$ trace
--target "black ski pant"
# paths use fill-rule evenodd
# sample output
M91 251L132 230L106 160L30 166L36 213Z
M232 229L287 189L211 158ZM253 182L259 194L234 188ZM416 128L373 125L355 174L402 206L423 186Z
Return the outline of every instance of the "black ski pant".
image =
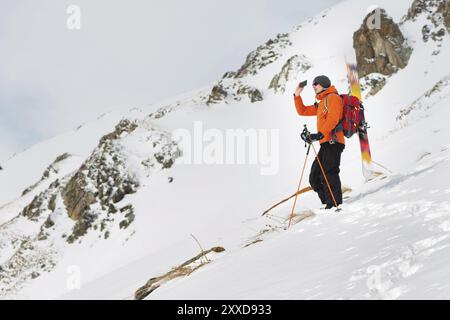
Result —
M337 204L342 204L342 196L341 183L339 175L340 171L340 166L341 154L345 148L344 144L337 143L331 144L326 142L321 144L318 157L322 165ZM322 204L334 206L334 202L321 169L316 158L312 165L309 178L310 185L316 193L317 192Z

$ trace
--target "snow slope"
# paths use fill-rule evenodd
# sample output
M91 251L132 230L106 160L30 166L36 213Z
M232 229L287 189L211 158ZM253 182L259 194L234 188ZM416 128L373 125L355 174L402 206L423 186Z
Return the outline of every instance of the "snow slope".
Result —
M352 59L352 34L359 28L371 2L348 0L328 9L289 32L290 46L279 49L279 59L240 80L262 91L264 100L253 104L246 98L209 105L205 105L205 96L213 85L154 106L120 110L104 116L72 132L35 146L11 158L0 172L0 265L9 271L0 275L0 292L4 298L131 299L137 289L153 277L161 275L197 254L199 249L191 234L199 240L204 249L220 245L227 251L210 257L213 261L187 277L177 278L165 284L149 295L149 299L241 298L298 299L357 298L385 299L406 298L450 298L450 273L447 267L450 257L450 185L449 98L450 91L448 58L450 54L448 33L440 43L422 41L421 30L425 18L403 22L401 29L414 51L407 67L388 78L386 86L376 95L365 100L373 158L393 171L386 178L365 183L362 176L359 144L356 138L348 140L342 159L341 176L343 184L352 188L340 214L326 213L316 210L320 205L314 194L306 194L299 199L297 213L313 208L313 214L284 231L283 219L290 213L291 201L280 207L267 217L259 216L267 207L295 190L305 151L298 132L304 123L314 129L314 118L298 118L293 105L291 91L298 79L310 79L319 74L328 74L340 92L346 92L347 86L343 58ZM121 118L137 119L138 129L119 138L116 145L125 157L125 166L139 181L137 192L125 196L118 205L133 205L135 218L128 228L122 229L116 214L108 226L109 235L107 239L97 230L89 230L79 241L69 244L61 237L75 226L61 199L57 197L56 210L52 213L45 211L37 222L17 214L56 179L68 180L96 148L100 137L110 132ZM142 166L142 162L153 155L152 142L156 134L164 135L181 128L193 131L197 121L202 121L204 129L278 129L279 141L276 175L261 175L264 164L236 165L191 165L178 162L168 169ZM296 54L303 54L312 66L308 71L289 80L284 95L267 89L273 76L280 71L286 60ZM392 1L377 1L397 23L412 5L410 0ZM73 155L57 165L59 170L22 197L22 191L39 181L46 168L64 152ZM48 229L49 239L38 241L39 233L48 214L56 223ZM73 270L77 271L82 288L73 289L68 283L73 280ZM303 99L313 102L313 91L308 87ZM26 251L18 245L22 240L33 246ZM148 116L158 110L164 115L160 117ZM43 260L52 267L38 268ZM16 268L6 267L13 261Z

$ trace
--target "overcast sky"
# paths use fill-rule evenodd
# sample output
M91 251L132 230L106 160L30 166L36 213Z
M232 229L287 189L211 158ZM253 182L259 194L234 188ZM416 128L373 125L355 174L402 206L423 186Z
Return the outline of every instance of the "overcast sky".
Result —
M219 78L225 71L238 69L249 52L280 32L287 32L294 26L340 0L318 0L312 1L286 0L72 0L0 0L0 163L11 155L37 142L73 128L80 124L116 107L146 105L171 96L203 86ZM66 11L69 5L78 5L81 9L81 30L71 31L66 26L68 15Z

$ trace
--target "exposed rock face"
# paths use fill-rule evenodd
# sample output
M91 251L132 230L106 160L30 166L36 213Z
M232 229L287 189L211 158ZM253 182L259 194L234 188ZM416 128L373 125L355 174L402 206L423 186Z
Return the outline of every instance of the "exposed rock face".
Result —
M22 215L33 221L38 221L44 212L54 211L56 206L55 202L58 195L62 197L68 216L76 222L72 234L66 239L69 243L73 242L81 236L85 234L97 217L96 210L91 210L91 205L96 204L98 211L107 213L106 221L110 220L108 215L118 212L133 213L133 209L116 208L115 204L121 201L125 195L135 192L139 184L136 178L127 170L125 160L119 147L114 144L114 140L119 138L125 132L131 132L137 126L126 120L118 124L115 131L101 138L99 145L71 178L62 182L57 180L51 184L49 188L37 195L29 205L24 208ZM52 221L47 219L44 226L52 225ZM127 226L134 220L127 217ZM44 239L45 233L41 232L39 240Z
M76 220L80 219L91 204L93 204L98 196L101 198L110 197L115 202L120 201L125 194L133 192L138 183L131 181L134 179L123 179L120 172L124 162L119 152L115 147L113 142L117 139L124 133L130 133L136 129L137 124L127 120L123 120L118 124L113 132L102 137L97 148L70 180L64 189L62 195L70 218Z
M434 23L438 24L442 21L450 33L450 2L447 0L414 0L411 6L405 19L414 21L422 14L426 14L428 19L433 20Z
M222 78L224 79L229 78L235 78L237 74L237 73L233 71L229 71L225 73Z
M173 109L169 106L165 106L167 107L162 107L148 115L148 118L154 120L159 119L163 117L169 113L173 111Z
M124 213L124 218L119 224L120 229L125 229L133 222L135 218L134 209L132 205L128 205L119 210L123 213Z
M255 50L250 53L247 57L245 62L236 73L232 74L234 78L240 78L244 77L248 75L255 75L261 69L271 63L277 60L281 55L281 51L288 46L291 46L292 44L289 39L289 34L278 34L275 39L271 39L264 44L260 46ZM227 77L231 76L231 74L226 73Z
M207 101L208 106L210 104L217 103L222 101L228 96L228 92L223 88L223 83L219 81L212 89Z
M373 13L368 14L365 18L359 30L356 31L353 36L353 45L355 50L358 67L359 76L363 77L372 73L378 73L389 76L406 66L409 60L412 50L406 43L405 39L396 23L388 16L384 10L380 9L380 15L381 19L380 28L369 28L368 20L372 17Z
M115 140L119 139L122 135L130 133L137 128L137 124L129 120L122 120L116 127L114 131L101 138L99 145L92 154L69 181L62 191L62 195L69 217L77 221L73 234L68 238L68 242L72 242L80 236L84 235L95 218L94 212L90 210L91 206L98 201L101 210L113 214L119 210L114 204L119 202L128 194L134 193L139 185L138 181L133 175L129 173L126 167L126 160Z
M431 39L439 44L439 45L445 35L450 33L450 2L447 0L415 0L412 4L407 14L403 20L405 21L409 20L416 21L418 17L424 15L428 23L424 24L422 28L422 38L425 43ZM439 52L434 53L438 54Z
M252 103L263 100L263 96L260 90L245 84L241 80L227 79L222 79L214 86L206 102L208 105L221 102L227 100L227 98L237 101L241 101L242 97L246 96Z
M254 103L252 102L262 101L263 99L262 93L257 89L249 86L240 86L236 93L239 95L247 95L251 102Z
M75 173L60 180L55 180L47 189L35 196L29 205L24 208L21 214L30 220L37 222L48 217L50 213L54 212L57 206L57 198L60 197L68 216L76 222L71 234L67 238L67 242L73 242L86 233L95 221L94 229L100 225L100 232L104 231L108 223L115 219L111 216L116 214L124 219L119 224L121 229L127 228L134 220L134 209L130 204L119 205L126 195L136 192L139 185L138 177L128 168L127 155L119 141L134 131L138 127L137 122L125 119L116 126L114 131L102 137L99 143L90 156ZM143 159L139 165L151 171L169 168L173 165L175 160L181 153L176 142L171 141L170 134L149 128L142 131L142 136L138 135L136 139L137 143L144 141L144 145L138 143L137 148L147 148L149 156ZM53 221L49 218L43 223L46 228L53 225ZM45 237L45 231L40 234L41 239ZM67 156L57 157L59 161Z
M104 136L100 139L100 144L101 144L107 141L110 141L118 139L124 134L130 133L134 131L137 127L137 123L128 119L124 119L117 124L114 131Z
M53 197L59 190L60 185L60 181L56 180L51 184L47 190L35 196L30 204L26 206L23 210L21 214L31 220L37 221L42 212L42 208L47 208L51 211L55 210L53 202L55 201Z
M286 61L282 68L280 72L274 76L269 86L269 89L273 89L275 93L284 93L286 88L286 83L290 80L295 78L299 74L305 72L313 66L307 59L304 55L294 55Z
M438 13L442 14L442 15L444 19L444 23L446 27L448 32L450 33L450 1L446 0L447 1L442 1L438 8Z
M96 202L96 197L94 193L84 189L88 187L88 181L86 181L85 176L82 172L87 170L86 165L83 165L73 178L69 181L68 185L64 188L63 193L64 202L68 211L69 217L75 220L77 220L81 218L86 210L89 209L90 205Z
M263 95L260 89L254 87L246 83L243 79L247 76L252 76L257 75L259 71L263 68L279 59L282 55L283 49L292 44L289 38L289 34L278 34L275 39L271 39L253 51L248 55L244 64L236 72L232 71L227 72L223 75L222 79L215 84L206 100L206 104L208 105L225 101L229 99L237 101L241 101L243 96L247 96L252 103L263 100Z
M407 20L411 20L415 21L416 19L420 14L428 12L428 7L430 3L435 2L435 0L414 0L411 6L408 11L406 18Z
M361 79L360 83L361 85L361 90L364 91L368 90L368 93L366 97L368 96L372 96L378 93L384 86L386 84L387 76L382 75L377 73L373 73L369 75L368 75Z

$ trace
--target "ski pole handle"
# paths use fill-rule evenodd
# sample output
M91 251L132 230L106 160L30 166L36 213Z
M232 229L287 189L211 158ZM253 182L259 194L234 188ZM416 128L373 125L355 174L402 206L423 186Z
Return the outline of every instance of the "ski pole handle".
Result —
M306 139L309 137L310 133L307 128L307 126L305 123L304 128L301 134L301 136L302 140L305 141L305 149L307 146Z

